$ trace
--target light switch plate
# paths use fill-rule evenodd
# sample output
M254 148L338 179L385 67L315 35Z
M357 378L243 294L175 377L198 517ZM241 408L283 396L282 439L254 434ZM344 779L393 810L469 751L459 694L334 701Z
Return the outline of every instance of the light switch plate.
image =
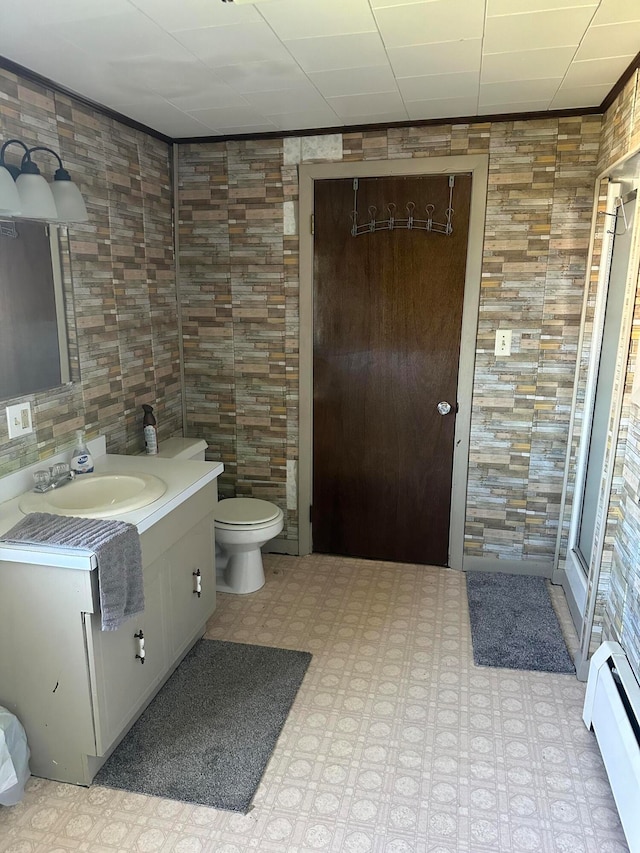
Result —
M512 332L511 330L500 329L496 331L495 351L495 355L499 357L511 356Z
M32 433L33 429L31 410L29 401L6 407L6 413L9 437L11 439L17 438Z

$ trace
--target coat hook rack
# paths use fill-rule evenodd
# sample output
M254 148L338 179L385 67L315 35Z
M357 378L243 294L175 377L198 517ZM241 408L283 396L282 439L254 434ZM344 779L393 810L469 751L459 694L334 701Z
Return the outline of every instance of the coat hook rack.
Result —
M358 223L358 198L359 178L353 179L354 205L351 215L352 222L351 235L355 237L364 234L369 234L378 231L392 231L398 229L428 231L448 236L453 232L452 217L454 213L453 202L453 191L456 177L452 175L448 176L449 193L449 204L445 212L445 222L438 222L434 219L435 205L430 203L424 206L426 218L419 218L416 214L416 205L412 200L405 205L406 217L396 217L396 205L392 203L387 204L387 219L377 219L377 206L371 205L368 209L369 218L367 222Z

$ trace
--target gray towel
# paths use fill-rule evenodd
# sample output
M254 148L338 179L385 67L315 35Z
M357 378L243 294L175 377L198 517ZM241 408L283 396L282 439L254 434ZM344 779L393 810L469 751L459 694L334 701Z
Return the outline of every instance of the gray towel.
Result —
M102 630L115 630L127 619L144 611L143 573L140 540L137 528L132 524L115 520L92 519L62 516L44 513L33 513L28 515L4 535L0 541L10 543L41 544L93 552L97 557Z

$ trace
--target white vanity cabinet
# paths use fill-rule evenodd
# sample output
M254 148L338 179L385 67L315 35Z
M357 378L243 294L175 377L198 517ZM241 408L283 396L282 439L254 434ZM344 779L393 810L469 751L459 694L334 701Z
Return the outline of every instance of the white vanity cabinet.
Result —
M31 751L31 773L60 781L90 784L96 772L195 641L200 637L215 606L214 522L217 487L213 479L141 534L145 592L145 613L127 620L117 631L101 632L97 572L24 562L0 562L0 703L16 714L24 726ZM144 638L144 664L139 656L141 630Z

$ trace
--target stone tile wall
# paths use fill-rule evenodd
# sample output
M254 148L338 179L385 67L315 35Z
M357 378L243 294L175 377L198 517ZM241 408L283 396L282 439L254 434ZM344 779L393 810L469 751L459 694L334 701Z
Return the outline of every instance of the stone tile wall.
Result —
M70 228L70 255L64 265L66 274L72 274L81 380L68 387L27 396L33 407L35 433L9 442L5 417L0 417L0 475L43 458L73 443L75 428L85 428L89 435L104 433L111 452L133 452L142 448L141 403L155 405L161 437L174 434L183 428L175 276L172 241L169 149L166 144L123 125L71 99L0 69L0 140L17 137L30 145L46 145L56 150L83 193L89 210L90 222ZM19 162L20 148L11 146L7 151L8 162ZM53 164L42 154L42 174L53 174Z
M263 141L181 146L179 156L181 298L184 317L186 389L189 428L208 439L211 458L222 458L226 466L222 493L268 497L288 511L284 537L296 539L295 465L297 458L298 304L297 163L336 160L380 160L486 152L491 157L474 393L465 551L469 555L500 559L552 562L555 550L600 135L600 117L590 117L408 128ZM493 353L497 327L514 329L512 357L498 361Z

